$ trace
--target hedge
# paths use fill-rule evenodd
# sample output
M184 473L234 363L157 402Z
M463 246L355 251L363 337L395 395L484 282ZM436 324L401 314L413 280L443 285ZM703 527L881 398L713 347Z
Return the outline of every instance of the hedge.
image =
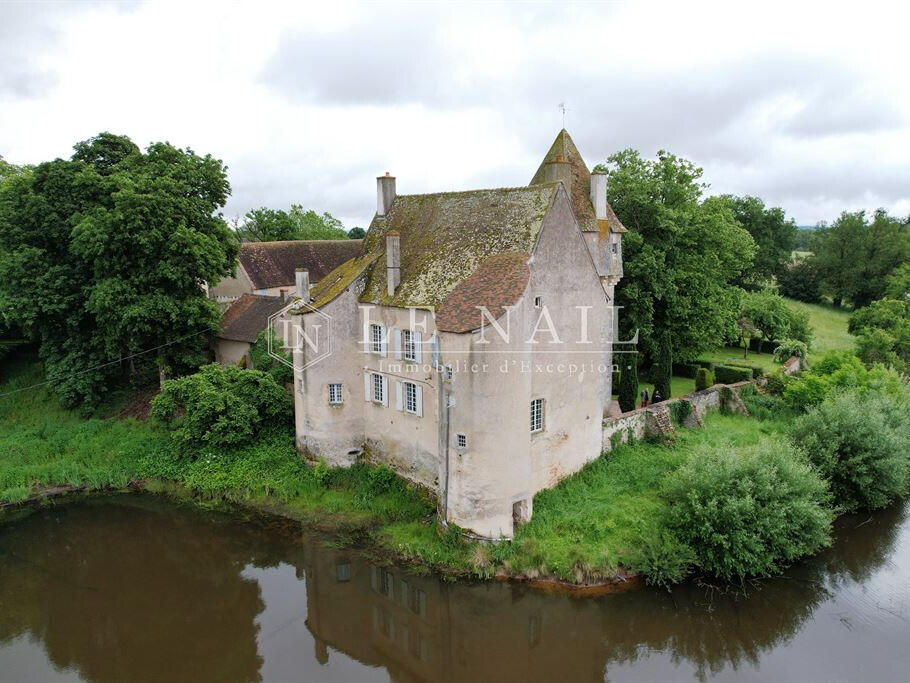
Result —
M706 360L697 360L692 363L698 366L705 368L710 371L713 372L715 365L714 361Z
M731 384L745 381L749 381L753 379L753 372L751 368L745 367L730 366L724 365L716 365L714 371L715 382L725 384Z
M700 366L696 364L686 363L673 363L673 372L674 376L694 379Z

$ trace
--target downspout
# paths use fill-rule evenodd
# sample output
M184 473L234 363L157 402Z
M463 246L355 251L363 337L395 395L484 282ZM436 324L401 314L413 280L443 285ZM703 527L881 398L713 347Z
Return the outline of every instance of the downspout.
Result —
M444 430L445 444L445 457L442 522L443 526L447 526L448 508L448 501L450 470L450 448L449 444L450 438L450 416L451 404L449 392L444 391L441 381L441 388L445 412L445 426Z

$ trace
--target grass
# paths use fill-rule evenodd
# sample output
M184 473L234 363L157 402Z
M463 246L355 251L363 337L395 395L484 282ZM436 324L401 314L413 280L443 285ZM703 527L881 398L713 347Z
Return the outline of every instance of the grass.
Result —
M794 309L806 312L809 316L810 324L814 331L815 337L809 358L810 362L830 350L845 350L854 348L855 337L847 332L849 315L849 311L824 304L810 304L791 299L787 299L788 304Z
M773 354L769 353L761 353L749 351L748 358L744 359L743 349L739 347L727 346L712 352L703 353L698 359L705 360L724 365L755 366L759 366L767 373L772 372L781 366L774 359Z

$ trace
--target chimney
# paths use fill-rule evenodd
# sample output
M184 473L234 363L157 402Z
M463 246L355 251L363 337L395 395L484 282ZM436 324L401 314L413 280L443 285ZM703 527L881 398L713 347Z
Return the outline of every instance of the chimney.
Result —
M387 172L384 175L377 178L377 216L386 216L396 196L396 179Z
M606 208L607 204L607 176L605 173L596 171L591 174L590 187L590 196L592 204L595 210L596 219L601 220L605 220L607 216Z
M309 274L307 269L299 268L295 271L296 294L304 303L310 303L310 289Z
M400 237L398 232L394 231L389 231L386 236L387 287L388 295L393 296L400 282Z

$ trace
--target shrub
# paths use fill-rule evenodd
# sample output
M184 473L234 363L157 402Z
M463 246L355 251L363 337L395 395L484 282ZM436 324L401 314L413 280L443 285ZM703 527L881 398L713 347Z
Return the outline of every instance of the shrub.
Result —
M797 412L802 412L820 404L831 394L832 386L829 380L823 376L808 373L790 381L786 386L783 392L783 398L788 407Z
M697 364L683 363L673 363L673 374L678 377L695 378L699 367Z
M686 400L679 400L674 402L670 406L670 410L673 420L677 425L682 426L686 420L690 415L692 411L692 404Z
M715 378L717 382L725 384L731 384L751 380L753 375L751 368L722 365L716 365L714 372Z
M637 371L637 354L636 353L625 354L624 365L621 371L618 398L620 409L624 412L635 411L639 386Z
M793 380L793 378L785 374L780 369L767 377L765 388L769 394L777 396L783 394L785 389Z
M259 333L256 341L251 348L250 355L252 361L253 369L268 373L281 385L293 382L293 372L292 368L269 354L269 337L271 337L271 345L273 353L279 353L291 363L291 354L282 348L283 340L276 335L271 327Z
M823 480L784 443L771 443L758 450L744 453L719 448L700 451L663 482L662 493L667 502L668 526L678 539L694 551L698 564L704 571L726 580L775 574L797 559L815 552L829 544L833 513L828 507L828 490Z
M659 392L664 400L671 398L672 363L672 348L669 333L664 332L660 340L656 369L656 373L654 377L654 389L655 393Z
M846 511L881 508L906 492L910 462L905 450L907 438L894 428L900 423L893 412L882 403L891 399L876 395L864 401L856 392L846 392L833 397L797 420L790 429L790 436L830 485L836 503Z
M694 551L668 531L665 530L658 534L639 538L632 551L630 561L631 569L645 577L647 583L668 588L673 584L683 581L691 572L696 559Z
M187 448L236 446L248 443L264 429L289 423L291 412L291 401L286 391L269 375L263 372L216 364L203 367L198 373L164 383L161 393L152 402L152 415L172 428L179 444Z
M784 363L792 357L797 355L804 363L808 355L808 347L804 342L796 339L784 339L779 342L773 353L775 361L779 363Z
M715 365L714 361L702 360L697 360L693 362L698 366L705 368L712 372L714 371Z
M695 381L695 385L696 391L702 391L714 385L714 375L708 368L702 367L697 370Z
M755 391L748 392L742 391L740 396L749 412L749 414L759 420L780 419L788 415L788 410L783 400L780 396L768 394L762 394Z
M809 314L802 310L791 308L789 319L789 331L788 338L802 342L806 345L807 349L811 349L814 338L814 332L809 321Z

